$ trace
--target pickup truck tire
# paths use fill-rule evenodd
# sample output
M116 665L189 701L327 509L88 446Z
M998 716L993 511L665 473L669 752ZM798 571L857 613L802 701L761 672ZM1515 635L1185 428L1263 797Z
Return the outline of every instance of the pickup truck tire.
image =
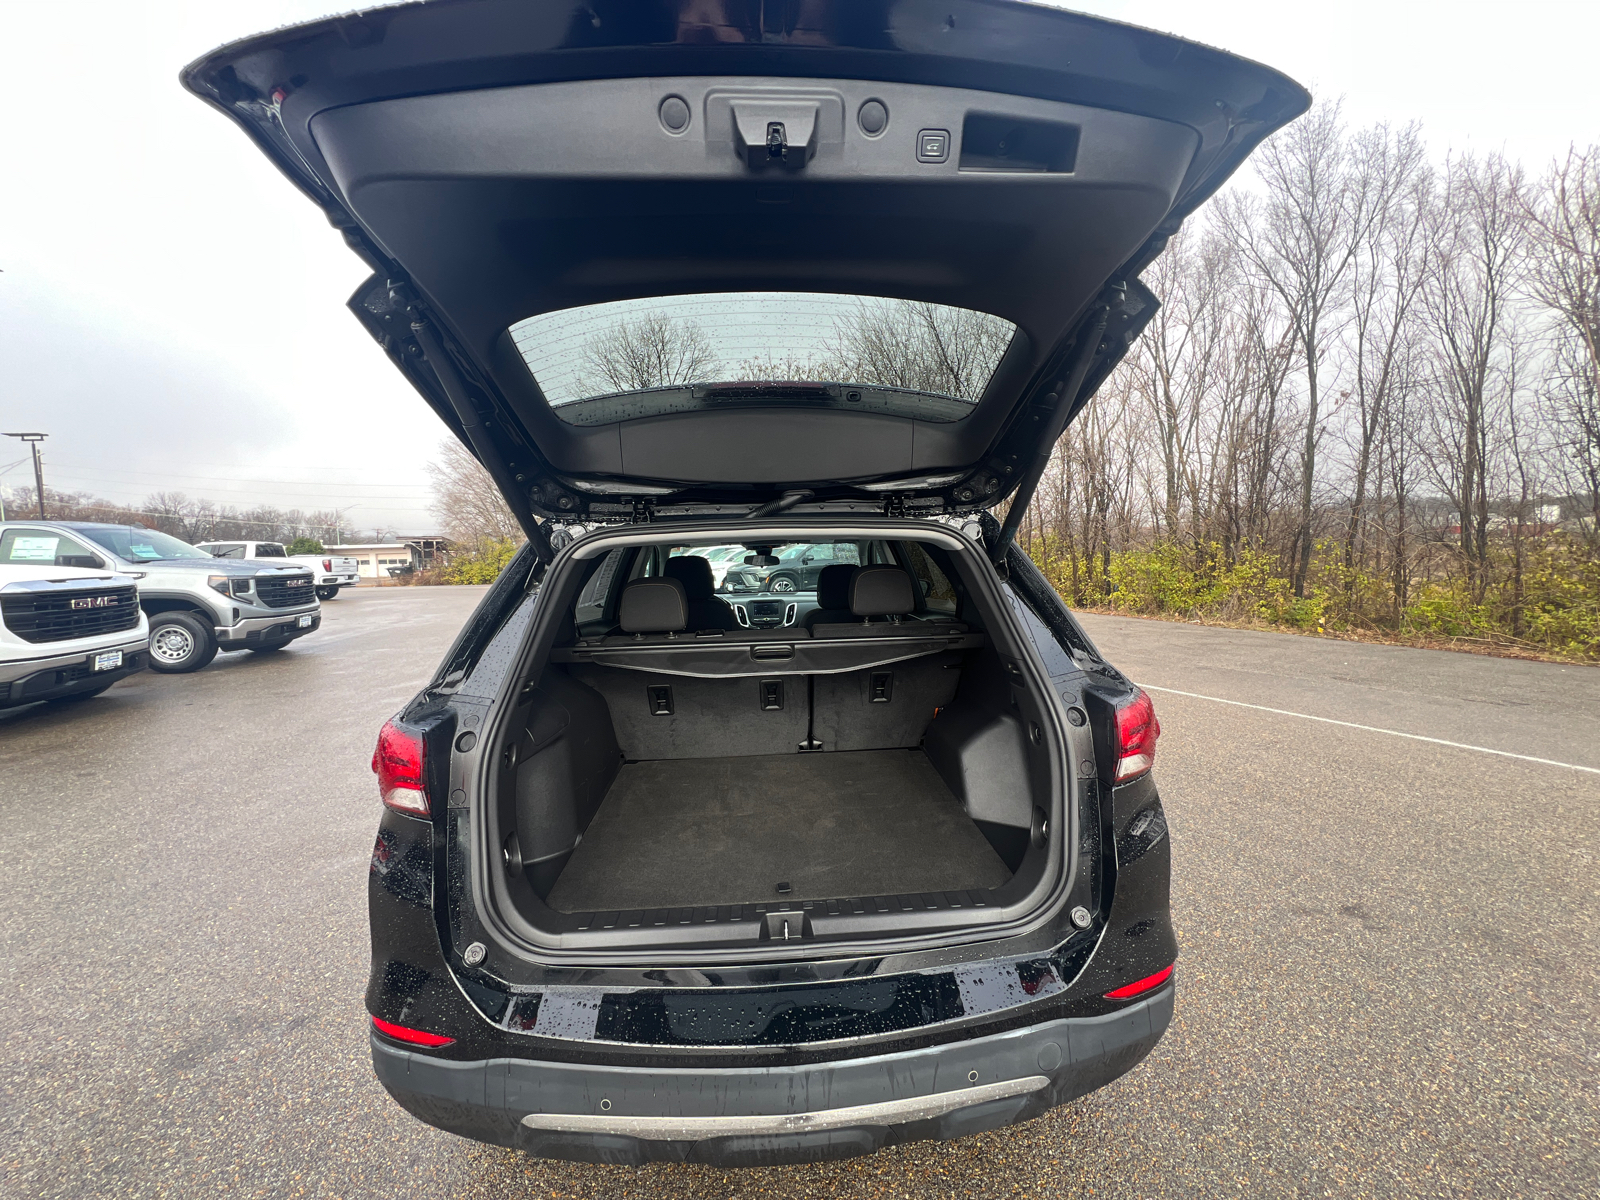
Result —
M329 601L336 598L340 589L336 584L335 586L317 587L315 590L315 594L320 601Z
M212 661L219 649L212 627L190 612L174 611L158 614L150 620L150 669L164 673L186 673L201 669Z

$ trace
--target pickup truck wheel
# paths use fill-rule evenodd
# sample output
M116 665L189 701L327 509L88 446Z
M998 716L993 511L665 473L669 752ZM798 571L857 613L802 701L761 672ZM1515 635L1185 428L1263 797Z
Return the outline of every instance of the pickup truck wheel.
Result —
M339 586L334 586L316 587L315 594L320 601L329 601L335 599L340 591Z
M193 614L179 611L159 614L150 621L150 669L164 673L188 673L204 667L215 657L218 647L213 630Z

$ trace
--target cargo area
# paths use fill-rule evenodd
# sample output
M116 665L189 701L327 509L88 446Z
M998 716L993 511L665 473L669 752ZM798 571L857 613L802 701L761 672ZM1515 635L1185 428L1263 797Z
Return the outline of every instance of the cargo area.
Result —
M714 586L710 546L625 547L567 583L567 615L519 693L500 754L494 837L510 907L542 937L628 936L722 940L767 936L771 912L802 912L804 937L823 936L830 924L946 924L1017 902L1046 877L1054 772L1040 699L1025 682L1008 635L974 603L948 550L908 542L836 539L788 543L781 560L765 540L730 557L815 571L769 610Z
M737 904L760 898L807 900L1001 887L1012 875L920 750L900 750L651 761L624 765L547 898L552 908L564 912Z

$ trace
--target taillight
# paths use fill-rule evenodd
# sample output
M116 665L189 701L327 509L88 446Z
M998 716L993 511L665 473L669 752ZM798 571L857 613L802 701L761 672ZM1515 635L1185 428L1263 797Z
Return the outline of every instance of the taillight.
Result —
M373 1027L382 1034L400 1042L430 1048L436 1048L452 1044L455 1039L445 1036L398 1025L373 1016L371 1020Z
M409 815L428 816L430 809L424 782L424 751L421 736L390 721L382 727L372 761L372 769L377 773L381 800L387 807Z
M1149 695L1140 690L1135 697L1117 709L1119 754L1115 776L1115 783L1122 783L1147 773L1153 765L1160 726Z
M321 561L325 572L332 572L331 558L326 558Z
M1104 998L1115 1000L1130 999L1157 989L1167 982L1174 970L1175 964L1144 978L1104 994Z

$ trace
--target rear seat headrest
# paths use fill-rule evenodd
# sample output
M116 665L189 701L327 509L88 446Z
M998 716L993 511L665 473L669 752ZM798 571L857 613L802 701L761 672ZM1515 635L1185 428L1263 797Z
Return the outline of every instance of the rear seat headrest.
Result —
M624 632L631 633L683 632L687 626L688 605L684 585L677 579L656 577L635 580L627 584L622 593L619 608L619 622Z
M855 569L850 581L849 592L849 609L857 617L911 614L916 606L910 576L903 569L891 566L868 566Z
M823 568L819 573L817 581L817 596L818 608L822 610L845 610L850 607L849 588L851 577L857 568L849 564L835 564Z
M713 598L715 590L714 576L709 561L696 555L684 555L669 558L665 565L665 577L677 580L683 584L688 599L692 601L707 600Z

